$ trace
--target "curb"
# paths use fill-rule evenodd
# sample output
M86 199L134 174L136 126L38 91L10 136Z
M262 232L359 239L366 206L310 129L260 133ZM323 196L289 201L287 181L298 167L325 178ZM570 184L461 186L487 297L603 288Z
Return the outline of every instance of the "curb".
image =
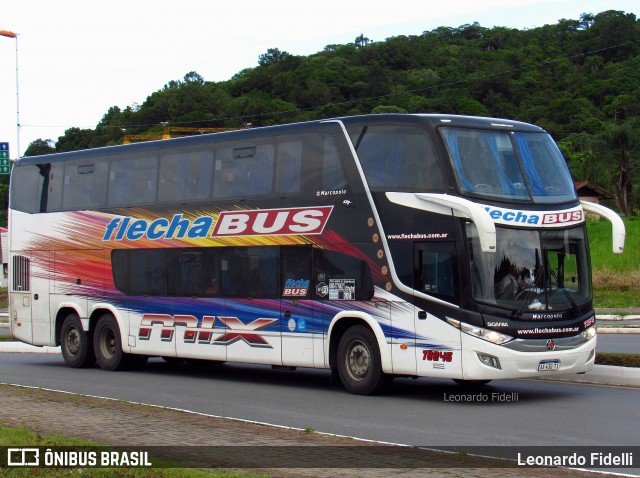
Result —
M0 342L0 353L40 353L57 354L61 353L61 347L43 346L35 346L20 342Z
M640 315L618 314L596 314L597 320L602 320L606 321L613 320L617 321L632 320L640 320Z
M608 327L597 327L597 333L600 334L640 334L640 327L616 327L610 326Z

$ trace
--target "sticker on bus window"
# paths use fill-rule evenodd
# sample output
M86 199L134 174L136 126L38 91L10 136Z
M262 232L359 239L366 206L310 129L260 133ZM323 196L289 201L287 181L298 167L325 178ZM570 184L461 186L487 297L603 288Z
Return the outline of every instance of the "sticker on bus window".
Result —
M310 280L300 279L286 279L284 288L282 294L283 297L307 297L308 291L310 284Z
M323 297L327 296L329 292L329 287L323 282L321 282L317 284L316 289L316 294L321 297Z
M329 279L329 300L355 300L355 279Z

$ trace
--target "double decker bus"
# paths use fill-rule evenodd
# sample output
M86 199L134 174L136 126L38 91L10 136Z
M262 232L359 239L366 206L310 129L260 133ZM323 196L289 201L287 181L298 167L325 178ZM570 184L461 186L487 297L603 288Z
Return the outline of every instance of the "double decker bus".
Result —
M369 394L383 390L394 376L431 377L480 382L496 379L587 372L594 365L596 338L585 215L590 210L613 221L613 253L622 252L625 232L620 217L606 207L579 201L567 165L550 135L537 126L508 120L431 114L359 116L260 128L19 159L12 171L10 202L10 320L13 337L41 347L60 345L66 365L118 370L142 364L149 356L330 369L350 393Z

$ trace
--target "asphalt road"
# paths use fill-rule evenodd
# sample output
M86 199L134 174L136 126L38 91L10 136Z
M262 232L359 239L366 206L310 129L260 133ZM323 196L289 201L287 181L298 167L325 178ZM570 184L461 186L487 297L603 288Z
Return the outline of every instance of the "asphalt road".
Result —
M168 364L158 359L151 360L144 370L127 372L107 372L97 369L80 370L67 368L59 355L0 353L1 381L186 409L221 416L232 417L382 441L422 446L468 446L525 445L568 446L637 445L639 436L640 410L640 389L530 380L495 381L480 389L488 398L480 402L461 401L460 397L477 394L478 390L461 387L448 380L398 379L388 395L375 397L350 396L342 388L330 384L328 371L301 369L295 372L276 370L263 366L229 365L195 367L184 364ZM511 397L511 401L501 401L499 397Z

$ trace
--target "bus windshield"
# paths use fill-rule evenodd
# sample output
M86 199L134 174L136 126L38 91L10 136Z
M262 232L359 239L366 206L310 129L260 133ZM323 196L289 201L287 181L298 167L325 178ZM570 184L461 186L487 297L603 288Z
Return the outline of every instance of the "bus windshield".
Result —
M561 153L549 135L544 133L536 133L508 132L454 128L443 128L442 133L446 143L459 187L461 192L504 200L514 200L538 203L554 203L577 200L573 183Z
M501 227L496 228L497 242L496 254L482 253L474 225L467 224L467 235L470 247L470 251L473 297L476 301L490 303L497 306L512 309L514 317L524 313L532 313L551 310L558 311L575 309L591 299L591 291L585 233L582 227L560 230L548 230L542 231L509 229Z

